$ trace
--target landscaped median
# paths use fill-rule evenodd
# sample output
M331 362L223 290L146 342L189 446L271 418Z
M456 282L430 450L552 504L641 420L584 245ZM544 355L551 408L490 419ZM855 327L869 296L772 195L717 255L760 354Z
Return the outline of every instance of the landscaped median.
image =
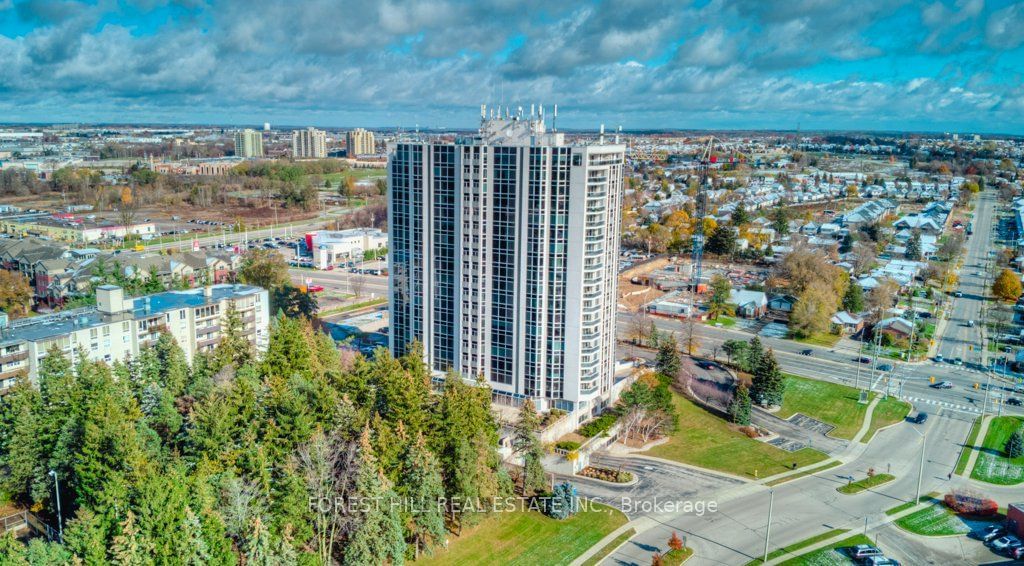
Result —
M894 480L895 476L888 474L875 474L860 480L849 483L846 485L835 488L838 492L849 495L855 494L886 483Z
M842 550L857 545L874 545L874 541L861 533L842 540L832 545L792 558L781 563L782 566L828 565L837 564L851 564L850 557ZM813 543L802 546L809 546Z
M972 454L976 447L975 445L981 427L982 417L978 417L974 420L967 439L961 451L955 470L955 474L959 475L963 474Z
M775 550L769 553L767 557L769 561L779 558L788 554L793 554L802 549L848 532L848 529L834 529L796 543ZM747 566L754 566L765 563L762 558L757 558L747 563Z
M613 531L628 522L626 516L615 508L588 502L580 512L564 520L557 520L535 511L494 512L475 526L465 529L459 537L452 537L447 549L435 551L433 555L416 561L416 565L451 564L498 564L531 566L537 564L568 564Z

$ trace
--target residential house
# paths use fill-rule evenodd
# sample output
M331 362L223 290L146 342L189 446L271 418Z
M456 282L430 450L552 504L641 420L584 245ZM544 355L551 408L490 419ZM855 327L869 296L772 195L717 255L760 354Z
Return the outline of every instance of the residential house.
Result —
M846 311L838 311L831 319L831 323L834 330L842 334L847 335L854 334L860 331L864 325L864 320L860 317L852 314Z
M900 339L905 339L909 337L913 331L913 323L903 318L897 317L891 317L880 320L875 326L875 331Z
M735 312L739 316L746 318L758 318L762 317L767 313L768 307L768 302L765 293L760 291L740 290L733 289L730 293L729 303L736 306Z

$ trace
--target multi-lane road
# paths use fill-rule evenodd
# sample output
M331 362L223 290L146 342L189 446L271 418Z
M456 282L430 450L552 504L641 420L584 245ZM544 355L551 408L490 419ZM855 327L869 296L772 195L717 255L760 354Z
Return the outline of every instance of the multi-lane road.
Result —
M993 237L995 194L982 192L977 202L974 220L974 234L968 238L958 289L962 297L950 297L949 319L939 326L937 352L943 356L944 362L927 361L912 363L903 363L879 358L878 364L887 363L895 367L891 372L879 372L873 364L863 364L858 361L862 354L856 347L814 347L781 338L761 337L763 344L773 349L783 371L883 391L906 398L925 411L943 408L969 416L980 414L986 402L986 387L990 376L983 368L983 322L981 314L987 284L985 266ZM752 333L741 330L708 326L699 326L699 354L724 358L722 344L728 340L749 340ZM994 375L986 409L990 412L1022 413L1022 408L996 403L1000 398L1023 397L1012 393L1013 380ZM653 321L660 331L674 332L678 337L685 335L685 326L676 320L654 316ZM631 322L628 316L619 316L618 331L620 338L628 339ZM947 381L953 384L953 389L938 389L931 387L933 377L936 382ZM957 357L963 358L965 365L954 365L950 362ZM813 352L808 356L801 353L809 349ZM967 325L970 320L977 321L974 326Z

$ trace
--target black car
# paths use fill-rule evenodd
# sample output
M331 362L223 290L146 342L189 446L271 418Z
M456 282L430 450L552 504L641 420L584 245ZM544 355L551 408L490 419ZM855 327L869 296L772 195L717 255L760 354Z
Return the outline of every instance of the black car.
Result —
M708 370L715 369L715 364L711 362L707 361L699 361L695 364L702 369Z
M1021 399L1012 397L1006 399L1006 403L1010 405L1016 406L1020 406L1023 404L1022 403Z
M805 349L801 351L800 354L806 356L810 356L813 354L813 350L811 349Z
M865 356L862 356L856 359L859 363L866 364L871 363L871 358Z
M919 412L916 416L913 421L916 424L923 424L927 421L928 417L927 413L923 412Z

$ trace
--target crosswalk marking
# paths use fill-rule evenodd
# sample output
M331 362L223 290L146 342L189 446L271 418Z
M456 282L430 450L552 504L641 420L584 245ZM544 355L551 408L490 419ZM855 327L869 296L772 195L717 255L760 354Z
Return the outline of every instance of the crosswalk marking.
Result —
M914 397L905 397L904 399L913 403L917 403L920 402L943 407L964 412L975 413L981 414L980 409L970 406L961 405L944 401Z

